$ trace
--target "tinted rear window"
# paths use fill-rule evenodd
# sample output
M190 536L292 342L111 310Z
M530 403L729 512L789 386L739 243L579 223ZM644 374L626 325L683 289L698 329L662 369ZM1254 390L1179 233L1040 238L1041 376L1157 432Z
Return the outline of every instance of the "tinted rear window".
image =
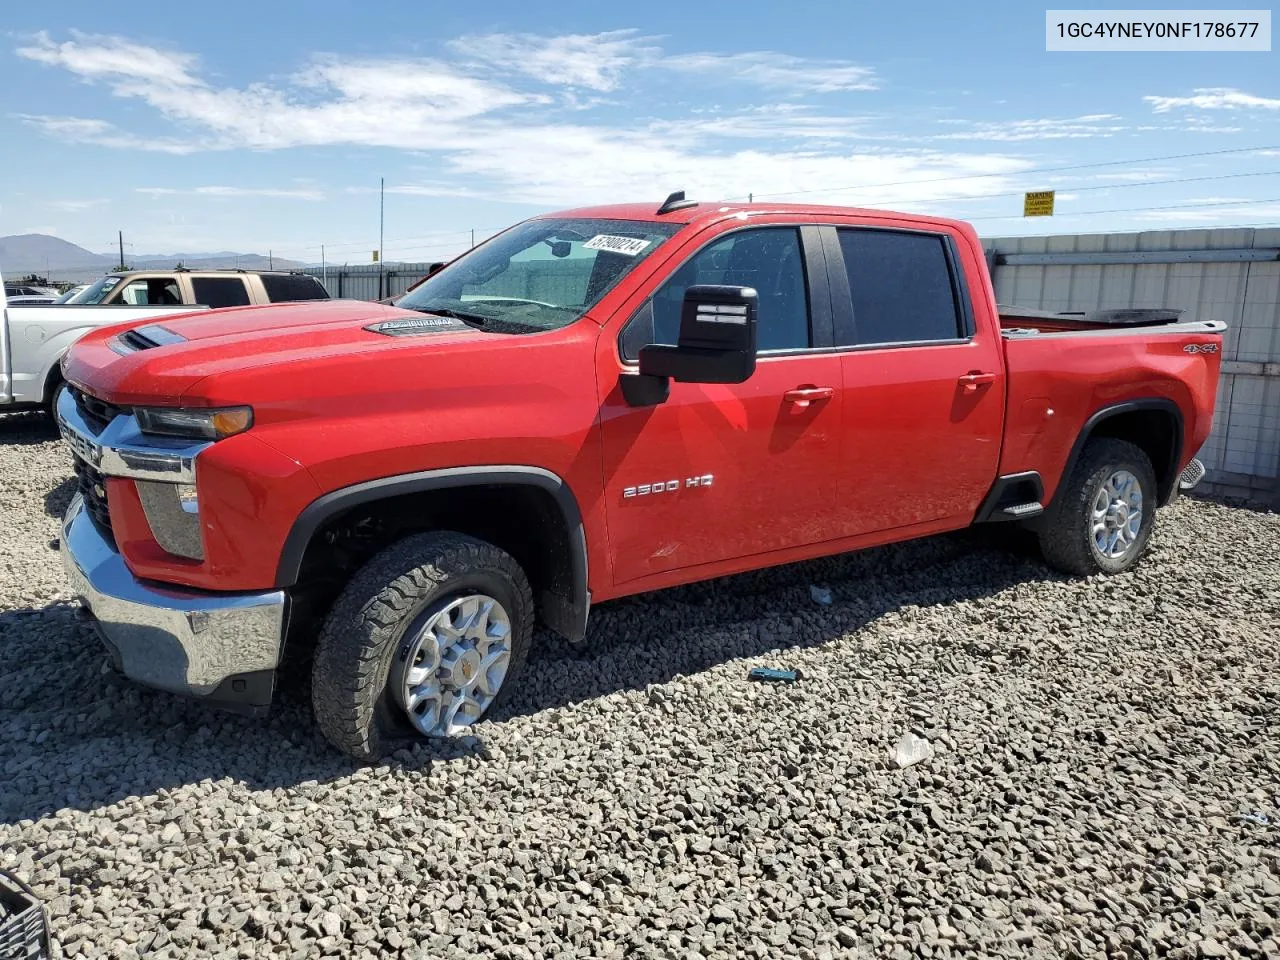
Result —
M245 282L240 277L229 277L225 278L191 278L196 303L215 308L249 305L250 300Z
M306 275L262 275L261 279L270 302L304 301L330 298L327 291L316 278Z
M866 229L840 229L838 234L852 295L856 343L864 344L931 341L953 339L963 336L953 283L943 239L937 235Z

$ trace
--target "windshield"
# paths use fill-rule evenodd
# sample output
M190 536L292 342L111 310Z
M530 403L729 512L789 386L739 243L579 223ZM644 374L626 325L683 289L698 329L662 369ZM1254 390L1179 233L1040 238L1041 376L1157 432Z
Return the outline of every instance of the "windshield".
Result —
M66 302L78 304L97 304L106 298L124 278L117 276L109 275L98 279Z
M544 219L525 222L501 234L450 264L397 301L396 306L425 313L443 313L486 330L504 333L527 333L558 329L577 320L615 286L618 281L680 228L681 224L599 219Z

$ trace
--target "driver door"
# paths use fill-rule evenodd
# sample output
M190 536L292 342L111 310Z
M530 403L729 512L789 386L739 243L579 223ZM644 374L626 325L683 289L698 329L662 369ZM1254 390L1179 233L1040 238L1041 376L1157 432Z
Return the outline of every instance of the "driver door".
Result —
M601 413L607 525L616 584L653 579L660 586L664 574L809 544L831 537L840 439L840 361L822 348L830 343L830 309L814 312L812 287L826 283L821 253L805 241L811 231L789 225L726 230L711 239L664 280L630 320L616 343L603 337L600 369L613 375L602 383L603 403ZM754 374L741 384L670 383L669 399L655 406L631 407L623 400L618 379L645 343L675 343L684 289L706 283L749 286L758 290L758 358ZM819 269L812 269L807 253L814 253Z

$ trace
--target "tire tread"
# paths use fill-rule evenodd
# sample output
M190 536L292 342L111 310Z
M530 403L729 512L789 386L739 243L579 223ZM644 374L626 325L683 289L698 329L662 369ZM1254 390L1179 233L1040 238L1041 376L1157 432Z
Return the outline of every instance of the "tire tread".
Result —
M312 701L317 724L326 738L341 751L359 759L380 757L398 742L378 725L378 705L383 696L391 659L387 648L396 646L407 615L458 576L480 570L495 573L507 580L515 596L517 609L508 612L512 619L512 657L506 678L490 711L508 696L525 664L533 622L533 599L526 576L514 559L493 545L462 534L437 531L405 537L374 556L345 586L320 630L312 674Z
M1106 437L1088 440L1071 473L1055 497L1039 531L1040 551L1051 566L1065 573L1081 576L1119 572L1132 566L1145 550L1153 526L1157 499L1154 470L1146 453L1139 446L1124 440ZM1149 518L1145 518L1138 549L1119 569L1109 569L1100 563L1082 530L1085 515L1090 512L1097 485L1108 473L1121 468L1130 469L1138 478L1143 488L1144 510L1150 510Z

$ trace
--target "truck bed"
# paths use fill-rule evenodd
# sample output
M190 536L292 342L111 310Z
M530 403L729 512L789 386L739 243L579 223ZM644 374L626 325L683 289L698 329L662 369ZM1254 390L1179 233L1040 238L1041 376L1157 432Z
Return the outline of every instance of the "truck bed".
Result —
M1209 434L1216 396L1224 323L1217 321L1173 322L1108 322L1094 318L1001 308L1001 323L1008 381L1005 443L1001 457L1001 475L1035 471L1044 479L1046 503L1051 498L1082 427L1099 410L1128 402L1136 409L1149 409L1165 404L1181 411L1205 411L1195 422L1184 422L1180 459L1186 462Z
M1160 326L1177 323L1183 311L1169 308L1128 308L1073 312L1055 312L1017 306L997 305L1002 330L1022 331L1059 332L1078 330L1097 330Z

